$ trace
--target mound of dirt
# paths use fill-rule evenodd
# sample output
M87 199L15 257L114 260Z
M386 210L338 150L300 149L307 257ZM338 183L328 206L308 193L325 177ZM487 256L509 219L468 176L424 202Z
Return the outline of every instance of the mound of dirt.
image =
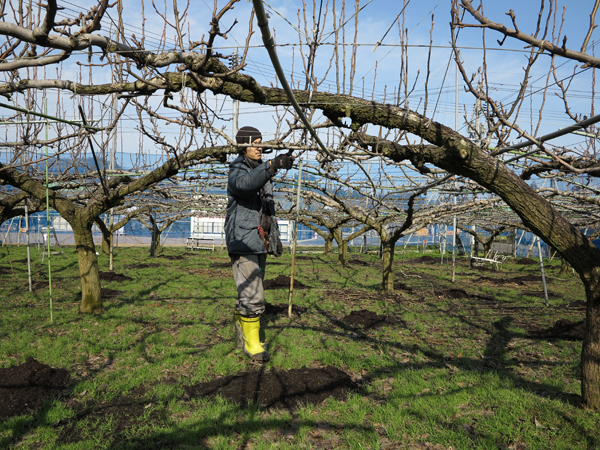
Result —
M425 255L417 259L418 262L425 264L434 264L439 263L441 259L439 258L434 257L427 255Z
M392 317L377 314L374 312L363 309L362 310L354 311L342 318L341 322L349 327L366 329L379 327L387 325L393 325L398 323L398 320Z
M452 299L457 299L470 298L472 297L468 294L462 289L457 289L453 288L451 289L438 291L438 290L434 291L435 295L439 297L442 297Z
M100 279L104 281L113 282L118 282L131 281L134 279L130 277L125 275L124 275L112 272L100 272L99 275Z
M523 292L522 295L526 295L535 297L544 298L545 298L545 295L543 290L539 291L531 291ZM560 299L563 297L560 295L549 292L547 294L549 299Z
M64 369L56 369L41 363L30 357L23 364L6 368L0 368L0 418L6 418L32 412L39 408L45 400L59 397L68 386L70 378L68 371Z
M581 300L577 300L568 304L567 307L572 308L584 308L584 310L587 306L587 304L586 302Z
M553 338L569 340L583 340L584 336L585 320L575 322L565 319L559 319L551 328L540 330L531 330L529 334L531 337L548 339Z
M298 255L300 256L296 256L296 261L311 261L315 258L310 256L306 256Z
M148 264L139 264L128 266L128 268L133 269L143 269L157 267L161 265L156 263L155 263L152 263Z
M406 292L411 293L414 291L412 288L408 286L404 283L400 282L396 282L395 284L394 282L394 290L401 290Z
M228 261L224 262L216 262L211 264L210 267L211 268L219 269L226 268L231 268L232 266L231 261Z
M181 255L159 255L158 258L161 258L173 261L179 261L185 259L185 256ZM188 254L187 256L189 256Z
M271 315L284 316L288 316L288 304L272 304L265 301L265 309L264 314ZM307 311L307 308L300 306L292 305L292 315L300 316Z
M263 289L289 289L290 285L291 278L282 274L271 280L263 280ZM294 279L294 289L307 289L311 287L305 285L296 279Z
M481 276L473 282L486 282L499 285L508 284L515 284L521 286L526 283L533 282L541 282L541 275L526 275L517 277L509 278L494 278ZM548 278L545 280L548 282Z
M539 265L539 261L533 260L535 259L526 258L522 258L515 261L516 264L527 265Z
M516 277L509 279L506 280L507 283L511 282L519 284L521 284L529 282L541 282L541 275L523 275L525 276ZM546 278L546 282L549 282L550 280L547 276Z
M358 259L351 259L347 262L350 264L364 266L366 267L371 265L371 264L365 261Z
M186 386L184 388L186 394L191 398L221 396L228 400L242 405L257 404L263 408L276 407L294 410L297 406L311 404L318 404L330 397L337 399L345 399L350 391L358 389L358 385L352 381L350 376L344 372L332 366L327 366L320 368L310 368L292 369L284 371L273 370L265 372L261 371L243 373L236 375L218 378L209 382Z

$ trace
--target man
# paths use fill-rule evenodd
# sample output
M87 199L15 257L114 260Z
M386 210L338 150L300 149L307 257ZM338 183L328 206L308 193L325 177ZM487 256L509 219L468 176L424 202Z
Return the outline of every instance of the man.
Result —
M263 284L267 252L280 257L282 250L276 219L271 179L279 169L291 169L294 158L287 155L281 155L268 162L262 162L262 148L247 146L238 148L240 155L230 164L227 189L228 201L225 229L227 247L231 258L234 278L237 286L238 294L235 311L236 347L241 349L253 359L260 361L269 361L270 355L259 340L260 326L260 316L265 310ZM259 144L263 141L260 131L255 128L247 126L240 129L236 137L237 144Z

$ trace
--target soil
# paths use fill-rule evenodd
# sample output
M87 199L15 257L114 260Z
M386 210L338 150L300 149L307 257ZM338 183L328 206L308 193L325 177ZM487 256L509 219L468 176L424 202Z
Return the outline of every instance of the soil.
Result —
M572 308L583 308L583 309L587 308L587 304L586 301L578 300L568 304L567 307Z
M70 377L69 372L64 369L56 369L41 363L30 357L23 364L6 368L0 368L0 418L7 418L12 416L25 414L37 410L45 400L57 398L64 394L69 385Z
M101 280L111 282L118 282L131 281L134 279L130 277L125 275L124 275L112 272L100 272L99 276Z
M394 290L400 290L404 291L408 293L412 293L414 290L408 286L404 283L400 282L396 282L395 284L394 282Z
M221 269L213 270L215 269L207 268L199 268L197 269L189 269L188 271L190 274L207 276L213 279L222 278L226 278L227 276L226 272L225 272Z
M541 275L525 275L517 277L509 278L496 278L486 277L482 276L475 280L474 281L475 283L480 282L485 282L498 285L505 284L515 284L521 286L526 283L533 282L541 282ZM550 279L546 277L546 282L550 282Z
M435 264L440 263L441 259L441 258L434 257L427 255L425 255L417 259L418 262L425 264Z
M159 255L158 258L163 258L172 261L178 261L183 260L187 257L192 256L190 255L185 255L187 256L179 255Z
M394 325L399 323L398 319L389 316L379 315L374 312L363 309L362 310L354 311L344 317L340 321L349 327L367 329L372 328L376 328L387 325Z
M545 298L545 294L543 290L539 291L527 291L522 293L522 295L532 296L534 297ZM549 299L562 299L562 297L563 296L549 292L547 294Z
M211 268L218 269L227 268L231 268L232 266L231 261L226 261L228 262L216 262L210 265L209 267Z
M271 280L264 280L263 285L263 289L289 289L291 278L282 274ZM309 289L310 286L305 285L296 279L294 279L294 289Z
M269 315L285 316L286 318L288 315L288 304L272 304L265 301L265 309L264 314ZM300 306L296 305L292 305L292 315L300 316L306 312L307 308Z
M358 265L363 266L368 266L372 265L368 262L358 259L351 259L347 262L350 264Z
M157 263L152 263L150 264L140 264L128 266L129 269L143 269L157 267L161 265Z
M247 372L215 379L209 382L186 386L184 388L187 398L213 397L218 395L228 400L242 405L257 404L263 408L275 407L292 410L301 405L314 404L320 404L330 397L345 400L350 392L359 388L346 373L332 366L317 368L310 368L292 369L284 371L279 370Z
M12 272L13 271L9 268L0 267L0 274L11 274Z
M557 339L574 340L583 340L584 336L585 320L575 322L565 319L560 319L550 328L539 330L530 330L529 334L531 337L549 339L553 338Z
M516 259L516 264L527 265L539 265L539 261L533 260L535 259L526 258L522 258L517 260Z
M468 294L462 289L447 289L449 290L434 291L435 295L439 297L447 298L452 299L459 299L470 298L472 297Z
M295 257L296 261L312 261L314 258L310 256L304 256L300 255Z

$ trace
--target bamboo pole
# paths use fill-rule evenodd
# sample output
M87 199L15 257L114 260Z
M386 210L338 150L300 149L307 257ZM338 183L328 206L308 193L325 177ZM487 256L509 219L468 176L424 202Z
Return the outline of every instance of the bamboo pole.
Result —
M540 242L541 240L538 236L537 241L538 251L540 262L541 272L545 301L545 305L549 307L549 302L547 288L545 274L543 262L543 257L541 249L541 244Z
M288 316L290 319L292 316L293 292L294 279L295 273L295 264L297 245L297 232L299 216L299 210L300 196L302 180L302 168L303 162L301 159L299 163L298 176L298 182L296 198L296 213L294 225L293 245L292 258L292 262L290 282Z
M25 216L26 244L27 248L26 249L27 256L28 278L28 284L29 292L32 292L32 283L31 266L30 243L29 222L28 207L25 203Z

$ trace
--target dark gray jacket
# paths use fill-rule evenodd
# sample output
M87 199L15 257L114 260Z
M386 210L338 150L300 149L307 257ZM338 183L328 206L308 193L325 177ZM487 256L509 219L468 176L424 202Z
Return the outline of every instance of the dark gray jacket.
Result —
M227 212L225 222L225 231L227 248L230 254L262 254L267 253L265 243L258 229L261 222L262 206L260 191L264 186L268 205L271 210L272 222L269 242L272 255L279 256L277 249L281 247L278 228L275 216L275 207L273 197L273 189L270 180L274 174L270 169L270 162L264 162L253 170L244 162L244 156L240 155L234 161L230 163L227 189L228 199Z

